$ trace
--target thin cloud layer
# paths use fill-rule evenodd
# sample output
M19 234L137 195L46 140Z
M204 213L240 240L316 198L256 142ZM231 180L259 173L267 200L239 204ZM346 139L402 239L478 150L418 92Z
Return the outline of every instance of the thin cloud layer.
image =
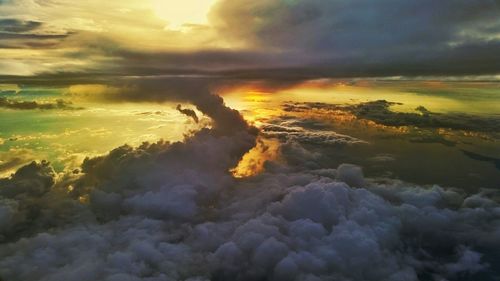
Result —
M343 135L332 131L324 131L308 129L298 125L299 124L294 124L293 119L281 122L276 122L279 124L264 124L259 128L262 130L262 134L267 137L280 139L284 142L291 140L302 143L306 143L324 145L337 145L362 144L367 142L347 135Z
M438 113L432 112L421 106L415 107L415 113L391 111L391 106L402 104L383 100L377 100L351 105L342 105L319 103L287 103L283 106L285 111L292 112L306 112L313 109L325 110L326 112L339 110L349 112L358 118L373 121L379 124L390 126L412 126L420 128L447 128L457 130L461 130L485 132L495 133L500 131L500 121L498 117L494 115L480 116L482 115L473 115L462 113Z
M28 110L39 109L43 110L62 109L68 110L69 109L80 109L71 105L73 103L60 99L56 100L54 103L50 102L25 101L21 101L9 99L4 97L0 97L0 108L14 109L21 110Z

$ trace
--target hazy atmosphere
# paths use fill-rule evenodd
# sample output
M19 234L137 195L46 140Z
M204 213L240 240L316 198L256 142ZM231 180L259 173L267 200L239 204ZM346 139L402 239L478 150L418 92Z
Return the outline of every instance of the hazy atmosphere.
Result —
M110 281L237 280L426 281L500 280L500 2L493 0L407 0L124 0L120 1L0 0L0 281Z

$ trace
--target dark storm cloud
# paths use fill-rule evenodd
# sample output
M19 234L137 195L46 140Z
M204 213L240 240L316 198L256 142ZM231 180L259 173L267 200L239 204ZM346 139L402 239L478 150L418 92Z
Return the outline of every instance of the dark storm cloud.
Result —
M423 58L412 55L400 59L390 58L384 61L372 62L368 60L352 58L324 59L320 62L312 62L300 58L301 54L292 53L270 54L259 52L243 53L243 58L233 51L227 53L223 51L186 54L173 52L163 53L140 52L139 56L130 56L130 52L103 54L114 58L112 65L105 62L100 63L99 67L93 67L75 72L67 72L63 70L57 70L50 73L40 73L35 76L18 76L6 75L0 76L0 82L7 83L18 83L30 85L68 85L82 83L109 83L110 81L123 80L131 76L138 78L146 77L198 77L209 79L222 85L239 83L256 82L275 88L289 87L306 80L321 78L378 77L391 76L404 76L408 77L421 76L462 76L495 74L500 72L500 57L496 54L500 46L500 42L491 42L487 44L464 46L431 54ZM45 47L51 47L58 42L24 42L22 46ZM82 52L79 57L87 57Z
M129 77L150 79L156 77L158 81L162 78L189 77L209 81L213 84L226 85L258 82L263 86L274 88L289 87L306 80L321 78L335 78L401 76L411 77L418 76L455 76L496 74L500 72L500 57L497 51L500 47L500 41L491 40L483 43L469 43L451 48L444 48L423 51L419 54L407 54L401 57L394 53L386 54L384 59L369 59L358 57L344 57L332 58L328 56L315 57L315 50L309 56L302 52L285 50L281 52L212 50L191 52L162 52L132 51L114 47L110 49L94 46L90 51L84 48L81 52L71 52L66 54L67 59L82 58L106 57L114 59L98 62L99 67L94 66L71 72L62 69L30 76L18 76L6 75L0 76L0 82L33 85L67 85L83 83L110 83L110 81L120 81L125 83ZM59 39L52 40L22 40L22 45L26 47L41 48L54 46ZM21 43L6 40L8 44L4 47L12 48ZM67 35L50 35L55 37Z
M218 2L212 12L212 22L220 35L248 45L246 49L219 50L202 50L191 52L144 52L113 47L112 54L119 59L117 69L133 75L184 74L204 74L236 79L296 80L323 77L352 77L410 75L470 75L493 74L500 72L500 57L497 51L500 47L500 6L497 1L490 0L470 1L403 1L387 0L374 2L366 0L350 1L328 1L238 0Z
M261 79L271 81L292 82L290 81L326 77L359 77L404 75L408 76L425 75L476 75L496 73L500 72L500 57L497 51L500 47L500 40L489 40L484 42L468 42L452 47L441 47L433 49L425 46L417 53L406 51L402 54L391 52L387 53L387 47L375 50L370 49L358 51L364 56L353 56L345 55L332 49L324 55L315 50L293 50L285 48L281 51L271 50L209 50L190 52L145 52L122 49L115 49L111 52L96 50L107 55L111 54L116 57L115 65L106 69L116 74L141 76L166 74L179 75L208 75L216 78L231 79ZM287 46L293 46L292 42Z
M273 46L281 48L291 48L324 52L340 57L355 57L361 55L368 59L376 60L386 55L397 56L426 50L427 54L453 43L487 41L498 34L500 26L500 7L498 1L490 0L468 1L464 0L454 1L402 1L388 0L380 1L358 0L354 1L340 0L332 1L314 0L310 1L306 0L289 1L282 0L232 1L227 0L218 2L213 13L213 19L216 25L228 35L240 39L248 38L260 46Z
M125 66L129 66L133 69L127 69L127 72L131 70L135 73L133 67L143 67L147 70L152 65L160 70L179 69L206 71L210 73L218 73L216 71L245 69L281 65L286 66L292 64L297 64L301 61L288 61L289 56L283 54L279 54L249 50L242 50L238 51L230 50L216 50L218 49L186 52L143 52L124 49L117 49L112 53L125 61Z
M467 1L463 0L417 1L384 0L375 2L367 0L346 1L302 0L291 1L279 0L225 0L217 3L211 13L211 22L220 37L246 47L227 49L205 49L200 45L193 51L149 51L127 47L102 34L90 31L78 31L82 36L68 41L68 46L77 46L63 55L64 59L88 59L95 62L95 66L74 71L52 69L50 73L38 73L36 80L28 80L33 83L45 79L67 79L66 83L78 79L112 80L117 76L200 75L230 79L264 79L279 83L323 77L426 76L481 75L500 73L500 57L497 51L500 47L500 6L498 1L490 0ZM7 48L49 48L74 33L60 34L50 34L35 32L43 23L13 19L4 19L0 34L0 45ZM15 80L27 78L3 76L0 80Z
M71 102L60 99L57 100L53 103L50 102L42 103L35 101L21 101L9 99L4 97L0 97L0 108L14 109L21 110L28 110L39 109L43 110L62 109L80 109L75 107L71 106Z

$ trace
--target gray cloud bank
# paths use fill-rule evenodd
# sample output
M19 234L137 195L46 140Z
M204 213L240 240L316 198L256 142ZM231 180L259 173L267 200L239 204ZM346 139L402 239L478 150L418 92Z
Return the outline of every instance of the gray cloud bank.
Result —
M344 0L330 1L319 0L295 1L263 0L253 1L243 0L231 1L218 1L212 12L212 22L221 35L229 39L246 43L250 46L243 50L204 50L193 53L151 53L126 50L117 50L116 54L121 57L129 72L142 73L195 72L208 73L230 78L305 79L319 77L418 75L466 75L497 74L500 70L500 58L496 51L500 46L500 6L497 1L490 0L470 1L376 1L348 1Z
M342 71L362 74L368 72L392 73L397 70L402 73L451 72L459 72L471 67L479 72L493 66L489 71L498 71L498 58L494 50L498 48L498 35L500 31L500 4L494 0L466 1L379 1L375 2L367 0L354 1L340 0L335 1L309 0L288 1L270 0L249 1L245 0L235 1L226 0L218 3L213 11L215 24L228 36L252 42L257 47L285 50L293 50L302 54L301 58L315 60L314 64L341 75Z
M77 43L80 49L62 55L67 59L78 59L85 58L99 60L100 66L66 72L53 69L51 73L37 73L37 77L41 78L58 74L67 79L76 74L81 76L89 75L96 80L123 75L139 76L158 75L206 75L223 77L227 79L277 79L291 80L327 77L432 76L494 75L500 73L500 58L497 51L500 47L500 4L494 0L397 1L387 0L374 2L367 0L349 1L301 0L293 1L271 0L224 0L217 3L211 12L211 24L222 39L245 47L229 49L207 49L200 47L193 51L147 51L127 48L102 35L86 31L75 31L63 34L38 34L33 31L47 23L9 18L2 20L3 26L0 30L1 44L9 48L35 48L39 46L53 48L81 34L87 34L86 41ZM3 76L0 80L21 79L21 77Z

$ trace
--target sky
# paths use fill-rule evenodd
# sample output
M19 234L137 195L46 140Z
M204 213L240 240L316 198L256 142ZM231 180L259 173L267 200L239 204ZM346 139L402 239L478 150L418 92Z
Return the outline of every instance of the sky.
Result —
M499 280L500 263L500 1L496 0L152 0L0 0L0 280L81 281L220 281L281 280L430 281Z
M411 76L434 75L440 76L477 75L494 76L498 74L499 16L499 2L492 0L464 1L356 1L329 1L269 0L247 1L212 0L175 2L166 0L150 1L128 0L116 2L88 1L77 3L66 1L6 0L0 4L0 51L2 55L1 80L43 81L47 79L61 83L93 82L126 76L142 77L169 75L207 75L228 78L298 79L315 77L376 76Z

